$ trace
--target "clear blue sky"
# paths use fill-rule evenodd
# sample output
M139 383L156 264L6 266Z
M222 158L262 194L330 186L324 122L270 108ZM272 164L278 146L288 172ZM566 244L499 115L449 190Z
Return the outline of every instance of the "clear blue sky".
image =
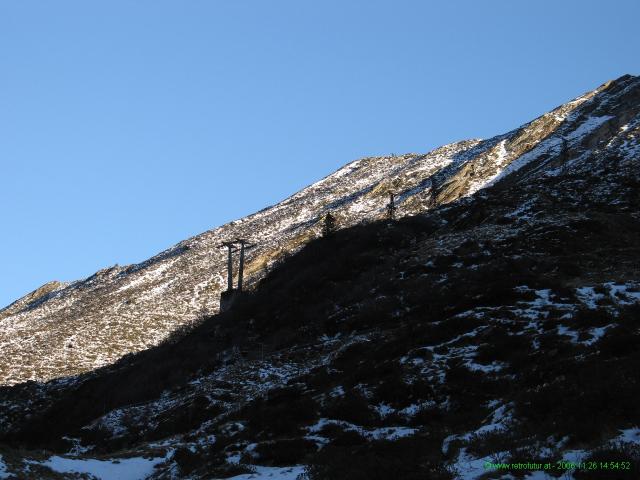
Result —
M81 279L106 266L139 262L185 238L271 205L358 157L391 153L422 152L456 140L501 134L576 96L624 73L638 74L640 1L388 1L110 0L96 1L2 0L0 8L0 307L50 280Z

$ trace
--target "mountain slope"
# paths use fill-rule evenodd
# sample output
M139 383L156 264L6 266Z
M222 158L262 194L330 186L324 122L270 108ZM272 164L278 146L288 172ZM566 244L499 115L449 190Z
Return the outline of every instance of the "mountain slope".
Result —
M504 136L460 147L465 160L440 166L437 173L414 183L403 204L424 202L418 214L392 222L382 220L344 228L330 237L309 241L295 254L277 261L263 277L254 276L254 289L233 310L213 316L159 346L124 358L112 365L68 379L0 388L0 469L27 478L73 478L73 472L97 474L105 468L121 469L119 476L144 468L138 479L230 478L254 469L258 478L359 479L417 479L534 478L542 467L496 469L485 465L551 463L551 478L638 478L640 367L640 83L636 77L622 77L585 99L548 133L538 120ZM596 461L597 471L575 468L576 461ZM515 159L508 154L535 138L539 139ZM51 285L40 294L48 297L66 286ZM357 173L358 162L342 170L341 177ZM487 187L473 192L480 171ZM106 272L89 281L103 284L112 273ZM323 182L308 188L320 197ZM303 205L295 196L280 205ZM600 462L619 466L604 472Z
M317 234L317 223L327 211L337 214L341 228L382 218L389 190L396 192L399 216L414 215L463 198L492 183L541 174L539 169L546 168L549 175L571 170L590 169L594 154L616 155L621 161L638 155L638 108L639 82L637 77L625 76L584 95L509 133L486 140L470 140L447 145L424 155L411 154L388 157L366 158L351 163L326 178L272 207L184 241L147 261L132 266L107 268L86 279L68 284L52 282L0 311L0 354L5 360L0 365L0 384L13 384L29 380L45 380L82 373L113 362L125 354L140 351L157 344L175 330L217 310L219 294L224 286L225 253L218 247L223 240L241 237L252 238L259 246L250 252L246 271L249 285L255 284L278 259L298 249Z

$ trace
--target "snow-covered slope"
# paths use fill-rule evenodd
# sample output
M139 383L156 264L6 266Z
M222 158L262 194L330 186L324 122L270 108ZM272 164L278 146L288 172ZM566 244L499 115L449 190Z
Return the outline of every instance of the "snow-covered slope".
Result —
M413 215L472 195L484 187L501 182L506 183L533 176L551 176L593 169L595 160L605 155L621 163L635 160L640 152L640 81L638 77L624 76L571 101L511 132L486 140L467 140L444 146L428 153L366 158L355 161L276 205L186 240L140 264L107 268L86 279L67 284L51 282L0 311L0 384L13 384L30 380L45 380L78 374L113 362L127 353L140 351L156 344L176 329L217 311L220 292L224 287L225 252L218 247L223 240L245 237L259 246L249 252L246 272L249 286L256 283L277 260L297 250L310 239L318 235L318 222L329 210L336 215L340 228L382 218L390 189L396 193L399 216ZM619 168L611 163L597 168Z

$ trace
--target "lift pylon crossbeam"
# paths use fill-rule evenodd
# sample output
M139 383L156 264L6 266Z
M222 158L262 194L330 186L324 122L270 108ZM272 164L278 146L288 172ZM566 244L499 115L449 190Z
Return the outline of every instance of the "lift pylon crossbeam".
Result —
M245 251L256 246L245 239L239 238L235 240L223 242L220 246L220 248L227 248L227 291L230 292L234 290L233 283L234 276L233 271L233 254L238 251L240 252L239 258L237 291L241 292L243 287L244 264L245 258Z

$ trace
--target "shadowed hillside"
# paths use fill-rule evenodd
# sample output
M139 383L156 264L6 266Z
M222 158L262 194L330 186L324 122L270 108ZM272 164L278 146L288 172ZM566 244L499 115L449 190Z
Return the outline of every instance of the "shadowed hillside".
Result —
M155 348L126 356L112 365L80 375L43 383L32 382L0 388L0 466L25 478L72 478L61 473L60 460L118 462L147 459L150 478L230 478L252 471L275 478L336 479L421 479L524 478L534 470L490 470L485 463L615 461L627 467L612 471L556 468L545 472L553 478L638 478L640 422L637 400L640 395L640 147L640 92L635 77L625 77L602 88L611 96L596 101L598 93L573 113L583 126L572 130L560 122L561 138L544 129L542 138L472 195L432 203L428 210L393 221L379 220L344 228L327 237L305 240L297 250L279 255L234 308L222 314L206 315L188 328L177 330ZM433 197L447 196L474 175L471 166L437 181ZM80 462L75 472L91 471Z

